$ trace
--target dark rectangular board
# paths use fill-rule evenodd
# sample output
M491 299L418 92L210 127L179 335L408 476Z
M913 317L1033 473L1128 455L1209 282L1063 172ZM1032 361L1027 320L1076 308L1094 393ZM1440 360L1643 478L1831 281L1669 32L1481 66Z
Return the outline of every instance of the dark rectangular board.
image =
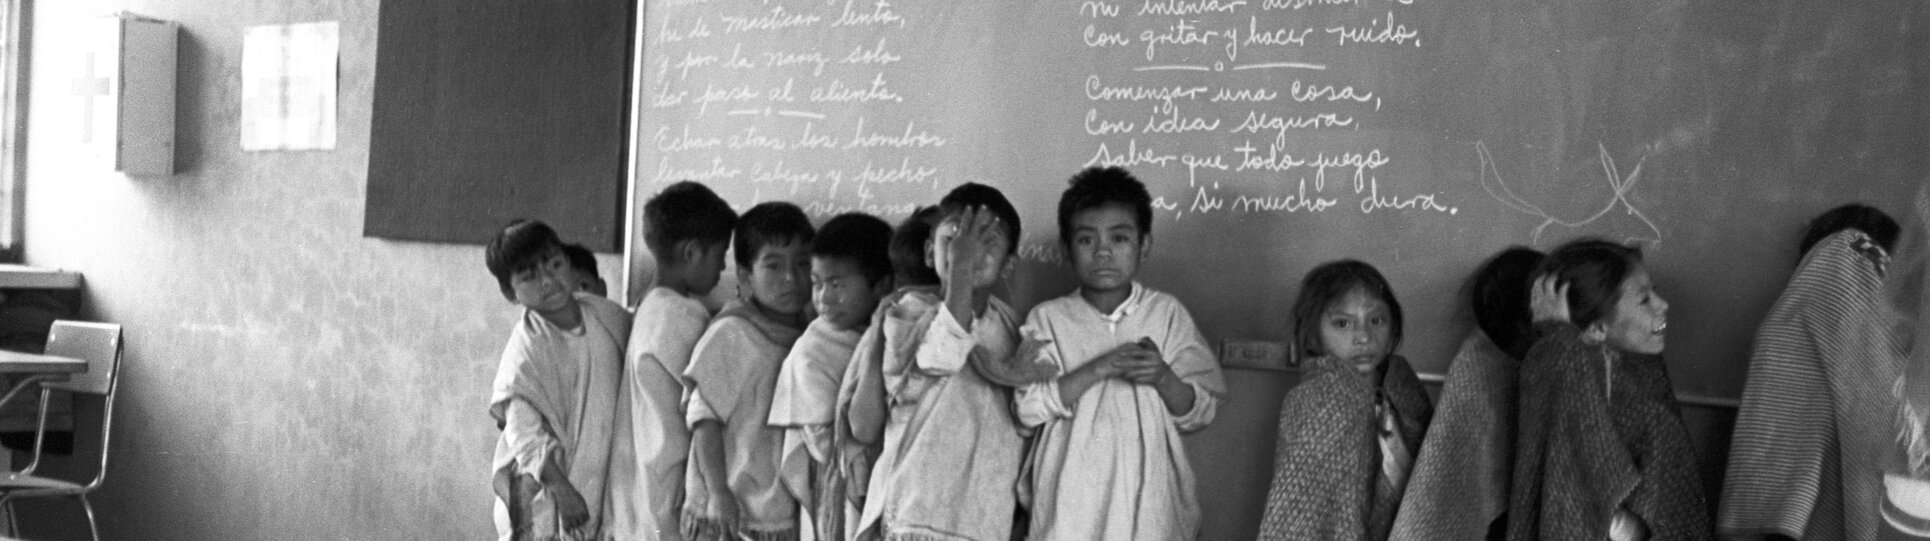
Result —
M407 240L482 244L511 218L540 219L555 227L563 238L601 252L618 252L621 242L627 119L636 0L575 0L556 2L497 0L438 0L381 3L364 235Z

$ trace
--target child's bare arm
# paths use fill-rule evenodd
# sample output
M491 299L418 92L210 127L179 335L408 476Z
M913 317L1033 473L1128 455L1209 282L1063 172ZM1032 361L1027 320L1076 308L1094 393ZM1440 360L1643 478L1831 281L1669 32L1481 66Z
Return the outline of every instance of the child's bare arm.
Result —
M575 529L584 525L590 516L585 500L568 479L566 473L556 466L560 461L552 460L543 468L540 481L551 494L557 513L565 528Z
M698 475L688 476L686 480L686 492L695 499L708 504L708 509L718 512L720 519L726 524L735 524L737 520L737 509L735 499L728 486L725 464L725 454L722 431L724 424L715 420L704 420L698 422L693 429L691 440L691 457L692 465Z

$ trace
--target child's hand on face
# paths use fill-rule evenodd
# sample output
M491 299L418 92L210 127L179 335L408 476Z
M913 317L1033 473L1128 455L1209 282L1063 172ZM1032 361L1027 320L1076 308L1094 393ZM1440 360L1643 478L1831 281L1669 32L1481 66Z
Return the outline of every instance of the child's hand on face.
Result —
M996 214L981 207L973 207L965 210L958 216L958 230L946 247L950 264L949 277L956 286L972 287L985 270L985 252L997 233L998 218Z
M1556 275L1551 274L1536 278L1532 288L1531 305L1531 313L1535 322L1551 321L1562 322L1570 322L1570 312L1567 300L1568 284L1560 283Z

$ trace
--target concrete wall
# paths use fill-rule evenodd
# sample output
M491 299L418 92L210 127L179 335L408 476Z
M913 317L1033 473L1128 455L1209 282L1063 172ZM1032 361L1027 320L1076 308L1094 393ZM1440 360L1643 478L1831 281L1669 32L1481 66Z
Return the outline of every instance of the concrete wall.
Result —
M496 430L485 409L486 392L514 313L483 266L480 247L395 242L361 237L377 34L378 0L39 0L36 6L25 231L28 263L84 272L88 316L126 325L126 362L108 479L97 501L107 539L478 539L491 535L487 471ZM132 179L93 170L73 158L78 111L65 97L71 84L56 75L71 58L74 20L119 9L181 23L176 176ZM326 20L341 22L338 147L332 151L244 152L239 149L242 38L246 26ZM81 519L51 511L22 514L26 534L33 537L43 522ZM616 284L616 257L605 256L604 275Z

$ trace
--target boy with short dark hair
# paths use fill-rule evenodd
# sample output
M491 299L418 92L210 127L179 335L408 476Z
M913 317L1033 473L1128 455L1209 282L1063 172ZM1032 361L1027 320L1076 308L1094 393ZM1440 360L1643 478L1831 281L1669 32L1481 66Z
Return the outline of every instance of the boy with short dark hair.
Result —
M568 276L570 285L575 286L576 290L587 292L594 295L607 297L608 292L607 283L599 274L594 254L586 248L579 244L565 244L562 248L565 255L569 262L570 270Z
M684 499L686 465L691 437L685 421L683 374L711 316L702 300L718 284L738 214L721 198L703 184L686 181L670 185L649 200L643 207L644 241L656 265L651 285L636 308L635 322L628 337L623 401L627 406L628 440L618 439L615 460L623 461L612 467L612 537L619 539L681 540L680 507Z
M1032 496L1032 539L1187 540L1197 537L1200 517L1193 473L1180 435L1209 425L1226 390L1218 362L1186 310L1175 297L1138 284L1134 278L1151 244L1151 198L1142 184L1121 168L1090 168L1074 176L1059 205L1060 234L1081 285L1070 295L1041 303L1032 310L1022 331L1028 342L1045 342L1038 361L1058 368L1058 377L1021 388L1015 397L1021 423L1038 431L1027 463L1032 475L1021 491Z
M504 349L490 397L490 412L502 430L492 462L493 489L497 497L495 516L499 539L571 539L600 538L604 533L606 481L617 418L624 338L629 334L631 317L623 308L610 300L578 292L565 280L569 265L554 231L540 221L515 220L502 229L485 249L486 264L506 298L525 308Z
M883 423L883 450L871 474L860 531L880 523L884 539L1004 539L1011 536L1023 439L1013 419L1005 386L1015 384L1008 378L1047 375L1006 366L1019 348L1016 313L990 293L1012 270L1020 228L1018 213L997 189L977 184L965 184L949 192L940 203L942 220L927 243L927 259L942 281L942 297L912 290L884 309L878 363L889 412ZM873 422L853 422L853 433L875 430ZM875 434L853 434L863 441L875 441Z
M767 202L748 209L740 218L734 233L733 250L739 284L750 292L749 298L734 300L725 305L699 340L684 374L690 386L685 418L692 432L682 527L687 539L794 539L798 537L797 502L779 480L794 473L781 472L780 454L784 431L767 425L778 373L786 355L802 333L808 316L810 259L808 253L815 232L803 211L791 203Z
M837 396L844 373L880 299L892 290L892 268L888 253L893 230L883 220L861 213L848 213L831 218L818 232L811 247L811 297L818 314L792 349L779 374L768 424L785 429L784 472L811 474L785 479L793 494L811 514L820 540L846 539L847 509L845 479L837 474L835 441L831 431Z

